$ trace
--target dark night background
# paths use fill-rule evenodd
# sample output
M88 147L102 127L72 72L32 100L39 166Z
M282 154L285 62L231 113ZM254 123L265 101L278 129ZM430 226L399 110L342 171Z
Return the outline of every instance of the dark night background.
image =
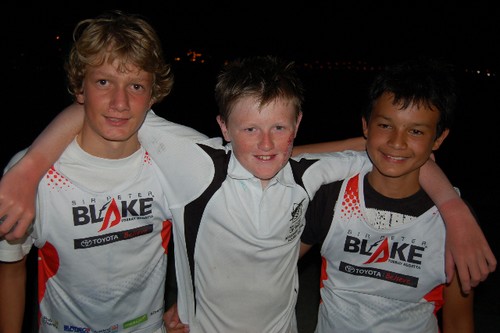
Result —
M497 204L500 197L495 190L500 186L497 176L498 167L494 160L500 149L498 137L500 94L500 12L493 1L466 1L459 5L454 1L437 0L407 1L306 1L233 1L196 2L180 1L101 1L100 5L74 2L22 4L13 4L4 9L0 25L3 83L1 91L3 109L0 154L3 167L14 153L30 144L36 136L59 111L71 102L65 86L65 78L62 65L70 45L72 29L79 20L95 16L108 9L118 9L143 15L157 30L162 40L167 60L172 63L176 80L172 94L154 108L157 113L171 120L191 126L211 136L220 135L215 119L216 109L213 94L216 74L226 59L257 54L274 54L297 62L307 89L303 120L296 144L339 139L361 135L360 112L368 84L375 73L384 65L419 54L433 55L454 64L460 85L460 100L456 122L450 135L436 155L437 160L455 186L460 188L463 196L474 207L496 257L500 259ZM488 332L500 322L500 275L496 271L476 289L476 310L477 332Z

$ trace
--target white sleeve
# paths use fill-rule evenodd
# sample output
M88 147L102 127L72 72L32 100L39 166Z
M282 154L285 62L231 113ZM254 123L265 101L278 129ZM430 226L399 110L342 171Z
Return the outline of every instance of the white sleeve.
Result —
M30 236L26 236L22 238L14 241L8 241L0 237L0 261L9 262L13 262L18 261L25 257L30 251L32 247L33 243L33 238Z
M145 120L138 133L141 144L147 149L151 141L161 141L164 135L168 138L174 137L187 139L195 142L207 139L207 136L189 127L169 121L155 114L153 110L150 110L147 114Z
M139 139L141 143L151 157L157 164L164 175L168 185L166 189L167 197L171 205L175 205L179 202L184 202L191 199L202 192L210 183L214 173L214 166L211 159L197 143L211 143L211 146L218 147L222 147L222 142L220 138L209 139L204 135L191 128L168 121L154 114L154 111L149 111L145 121L139 132Z
M0 261L11 262L19 261L20 260L29 253L33 245L34 239L28 235L20 239L13 241L8 241L0 237ZM6 172L16 164L27 152L28 148L20 151L13 156L3 171ZM36 214L38 215L38 208L37 210ZM37 204L37 209L38 207L38 202ZM37 198L38 201L38 195Z
M20 260L29 253L33 243L31 237L27 236L23 238L15 241L8 241L0 237L0 261L10 262L14 262ZM15 164L25 155L28 148L20 151L13 156L5 168L4 173L8 170Z
M349 178L359 173L371 170L372 169L372 165L365 151L359 151L346 150L346 151L341 152L306 154L302 154L293 158L294 160L307 159L318 160L303 174L303 180L307 191L312 199L319 188L322 185Z

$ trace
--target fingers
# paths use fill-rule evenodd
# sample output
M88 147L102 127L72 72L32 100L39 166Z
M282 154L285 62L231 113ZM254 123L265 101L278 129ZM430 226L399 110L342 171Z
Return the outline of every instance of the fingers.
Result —
M184 324L178 324L174 327L167 327L167 332L170 333L189 333L189 326Z
M165 325L167 329L167 332L172 333L188 333L190 330L188 325L181 322L177 309L177 305L175 302L164 314L164 319Z
M462 290L465 294L469 294L471 290L471 276L469 271L469 267L464 263L457 263L457 269L458 277L459 277Z
M469 266L470 282L472 287L476 287L479 283L485 281L490 274L496 270L497 262L495 257L490 247L486 246L481 248L481 251L478 251L474 260L470 260Z
M8 234L12 231L14 231L14 229L17 223L17 219L11 214L9 215L3 215L0 219L0 237L1 237Z
M497 266L497 261L490 247L487 246L487 247L483 249L484 254L485 252L485 256L487 263L487 269L489 273L491 273L495 271Z
M0 227L0 236L7 240L11 241L19 239L24 237L28 231L31 226L34 216L35 215L26 213L22 215L15 214L9 213L8 215L3 215L1 220Z
M35 216L34 207L26 208L26 204L14 204L18 201L8 201L4 199L0 201L0 237L3 237L8 240L15 240L24 237L30 227Z
M496 261L494 256L489 260L485 259L490 256L482 252L478 252L475 256L473 255L468 258L463 258L462 262L456 262L457 272L458 273L462 289L465 294L469 294L472 288L477 287L479 283L485 281L489 274L496 269ZM447 280L449 283L450 279L449 275L450 270L448 261L446 265Z
M452 282L455 271L455 263L453 259L453 257L450 251L446 251L445 258L445 271L447 279L447 283L451 283Z
M488 249L483 249L483 252L479 253L477 259L476 258L477 265L472 267L475 269L470 269L471 279L471 286L475 287L481 282L485 281L489 275L491 273L495 271L497 263L495 258L492 252Z

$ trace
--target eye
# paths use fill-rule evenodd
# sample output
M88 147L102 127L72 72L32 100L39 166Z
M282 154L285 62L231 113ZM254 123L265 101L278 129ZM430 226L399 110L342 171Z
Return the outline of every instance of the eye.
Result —
M101 79L97 81L97 84L101 86L106 86L108 84L108 80L102 79Z
M387 129L391 127L389 124L381 123L380 122L377 126L383 129Z
M276 128L276 130L281 131L285 130L287 128L284 126L278 125L274 128Z
M245 128L244 131L247 132L251 133L256 131L257 130L253 127L247 127L249 128Z
M411 131L410 129L410 133L413 135L418 136L425 134L421 131L416 129L412 129Z
M142 85L138 84L132 84L132 89L137 91L144 90L144 87Z

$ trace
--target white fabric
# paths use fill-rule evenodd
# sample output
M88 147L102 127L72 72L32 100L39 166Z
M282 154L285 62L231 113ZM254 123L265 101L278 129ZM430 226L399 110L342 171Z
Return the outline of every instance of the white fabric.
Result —
M322 157L317 163L307 162L300 177L304 187L298 185L295 180L293 169L290 162L273 178L267 188L263 190L260 181L242 167L234 157L230 156L230 146L223 147L220 139L207 140L198 145L187 139L179 139L168 130L169 122L149 114L140 134L140 140L164 172L168 183L166 191L173 217L175 253L178 288L178 305L181 321L190 324L190 332L267 332L296 332L295 307L298 290L297 264L299 239L304 225L304 214L310 199L321 184L347 177L358 172L368 161L364 153L309 155L304 160L310 161ZM222 184L211 185L220 173L224 178ZM302 168L294 163L296 171ZM195 252L189 253L192 245Z
M38 193L37 218L32 232L23 244L10 244L6 241L0 241L0 260L19 260L33 244L39 248L39 268L38 289L42 296L40 303L40 332L85 331L89 329L93 332L152 332L163 331L164 296L167 261L166 251L171 232L170 215L164 193L162 174L143 149L125 160L109 160L93 157L82 151L74 141L65 151L60 159L47 173L40 183ZM89 184L98 188L90 189L82 184ZM110 171L115 168L121 169L117 174ZM102 185L95 182L93 178L99 178ZM18 254L17 258L12 256L13 251Z
M414 220L403 225L383 230L371 226L367 219L367 212L363 193L363 175L344 182L335 209L333 221L321 249L321 254L323 259L322 272L321 304L316 332L438 332L437 320L433 313L436 305L431 300L442 302L442 285L445 281L444 260L445 226L435 206ZM430 293L436 288L435 293Z

